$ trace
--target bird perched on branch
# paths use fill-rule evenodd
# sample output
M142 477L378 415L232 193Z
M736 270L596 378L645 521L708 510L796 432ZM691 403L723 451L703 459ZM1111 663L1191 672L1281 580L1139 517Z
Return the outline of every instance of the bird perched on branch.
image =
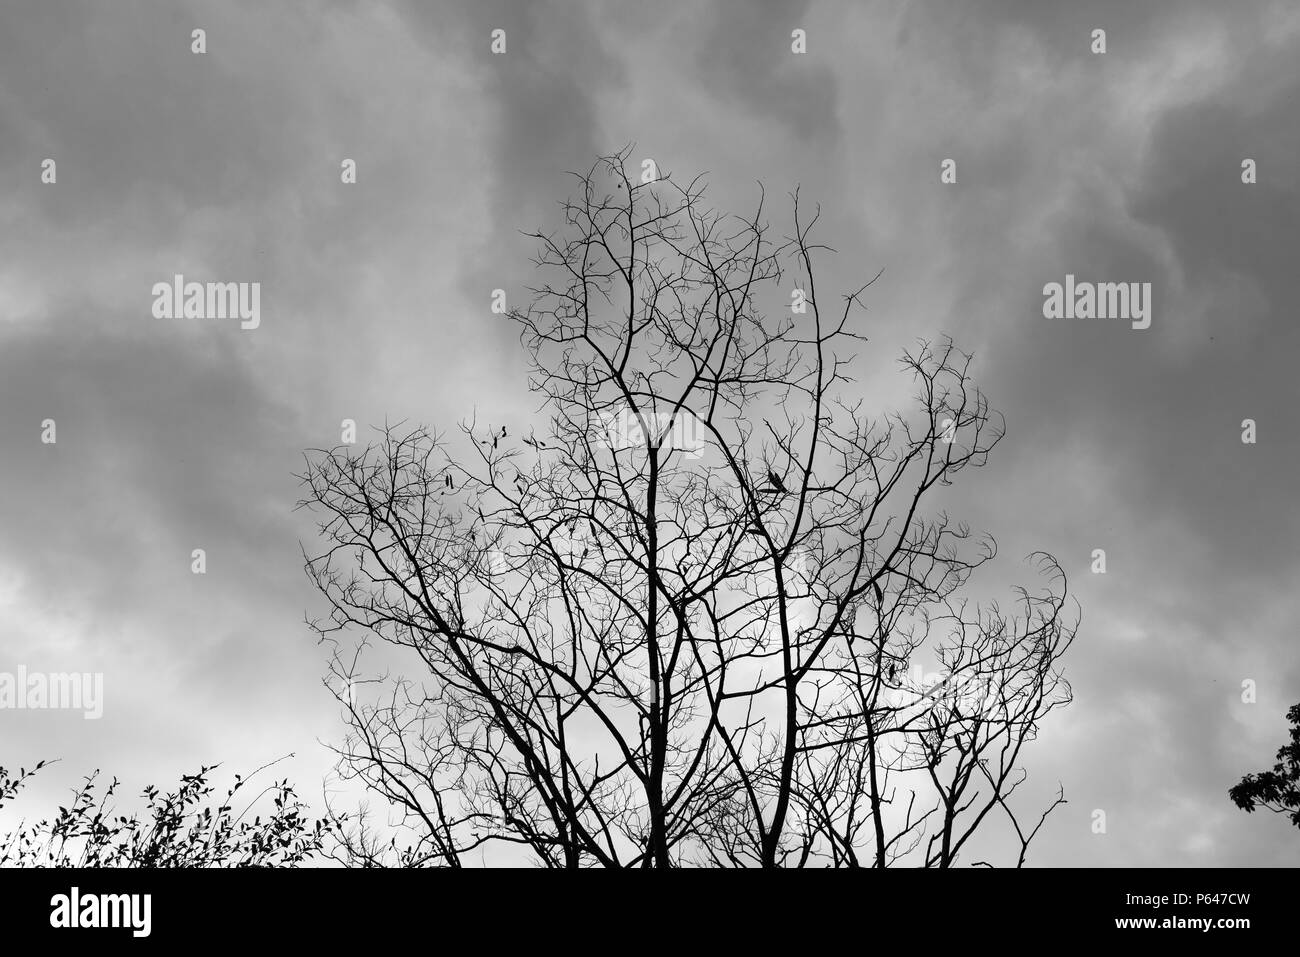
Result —
M768 475L768 479L771 485L771 490L783 495L788 491L784 484L782 478L769 468Z

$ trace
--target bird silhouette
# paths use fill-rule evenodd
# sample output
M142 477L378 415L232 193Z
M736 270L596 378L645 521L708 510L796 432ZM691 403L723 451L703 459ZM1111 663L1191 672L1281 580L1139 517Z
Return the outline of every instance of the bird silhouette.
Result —
M773 471L769 469L768 478L774 490L780 493L786 493L787 490L781 478Z

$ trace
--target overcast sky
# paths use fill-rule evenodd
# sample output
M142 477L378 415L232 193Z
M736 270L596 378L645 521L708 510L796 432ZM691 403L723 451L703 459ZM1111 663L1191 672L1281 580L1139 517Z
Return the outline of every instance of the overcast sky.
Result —
M1270 766L1300 691L1300 498L1297 494L1297 239L1300 235L1300 11L1295 2L1034 2L388 3L4 3L0 19L0 668L104 673L104 718L62 712L0 711L0 765L63 758L41 785L51 797L96 766L122 777L129 792L218 760L242 771L295 751L281 770L314 798L344 724L321 680L325 656L302 621L323 611L302 573L299 541L311 543L309 517L293 511L303 448L335 445L343 417L365 424L407 418L449 430L469 415L523 424L534 410L515 333L488 310L492 288L523 293L533 247L518 231L552 223L573 171L629 143L679 178L709 172L713 204L745 212L760 179L775 196L796 186L825 207L820 237L839 251L821 283L850 289L884 269L870 293L862 377L888 377L899 352L917 338L949 335L977 357L972 372L1008 425L987 469L963 473L946 507L1000 541L994 586L1030 577L1020 557L1039 547L1059 557L1084 612L1081 632L1065 664L1077 700L1050 718L1027 763L1044 794L1062 782L1068 799L1036 843L1032 864L1233 865L1295 863L1297 839L1284 819L1241 813L1226 796L1241 774ZM151 315L153 284L176 275L261 283L261 326L166 320ZM1152 283L1152 324L1043 318L1043 286L1066 278ZM506 30L507 53L491 55L491 30ZM1242 444L1242 419L1257 420L1258 443ZM192 549L206 550L207 574L191 574ZM42 420L57 421L57 444L41 444ZM340 163L356 160L357 184L340 183ZM1107 551L1107 574L1090 573L1095 548ZM806 30L807 54L791 53L793 29ZM206 30L207 53L190 52L194 28ZM1092 810L1106 810L1107 834L1092 833ZM1256 160L1258 182L1242 184L1244 158ZM943 160L956 161L956 184L940 183ZM1093 29L1106 30L1106 53L1091 53ZM41 183L44 159L56 160L57 182ZM1245 679L1257 682L1256 703L1241 701Z

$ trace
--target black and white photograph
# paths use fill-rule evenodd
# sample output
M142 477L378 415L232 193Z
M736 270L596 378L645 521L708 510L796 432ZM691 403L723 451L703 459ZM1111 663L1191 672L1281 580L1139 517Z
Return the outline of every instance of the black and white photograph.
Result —
M638 923L697 895L690 871L804 870L808 891L958 943L938 897L1045 923L1054 936L1258 947L1280 935L1300 850L1300 314L1300 5L1293 0L0 0L0 926L55 942L194 941L213 920L194 900L223 894L214 941L342 942L324 920L267 916L358 893L401 913L481 908L488 887L534 888L596 913L657 888L680 901L626 912ZM538 871L678 870L652 885L534 883ZM756 922L779 899L714 872L707 887Z

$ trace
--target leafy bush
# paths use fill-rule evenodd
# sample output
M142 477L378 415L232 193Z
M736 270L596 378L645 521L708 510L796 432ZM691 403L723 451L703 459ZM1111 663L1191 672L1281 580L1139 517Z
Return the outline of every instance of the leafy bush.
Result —
M57 815L30 825L20 821L16 831L0 834L0 867L292 867L315 857L340 822L307 819L304 806L287 780L273 782L251 797L237 814L234 801L249 795L249 782L262 768L246 778L238 775L218 807L205 800L214 790L208 779L218 766L202 766L196 774L182 776L177 790L165 793L150 785L142 793L146 806L140 813L119 814L115 799L121 783L115 778L104 787L98 770L85 777L68 806L59 806ZM42 761L30 770L20 768L16 776L0 766L0 809L15 798L32 777L51 762ZM268 813L246 819L252 809L269 801Z

